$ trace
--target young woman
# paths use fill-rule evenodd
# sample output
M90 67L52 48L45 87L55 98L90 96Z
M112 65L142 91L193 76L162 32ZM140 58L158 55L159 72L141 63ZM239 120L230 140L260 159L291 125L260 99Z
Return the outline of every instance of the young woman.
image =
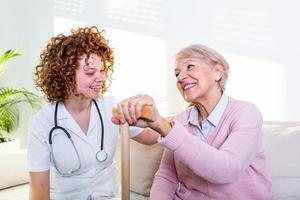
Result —
M30 175L30 200L64 199L76 200L91 199L109 199L118 197L119 186L117 169L113 160L120 128L111 122L112 109L117 103L115 98L103 95L111 81L114 61L113 52L104 36L104 30L100 31L95 27L87 27L73 30L71 35L66 36L62 34L52 38L47 46L40 56L41 60L35 71L35 81L37 88L41 90L49 102L35 115L29 120L28 141L28 164ZM151 144L156 142L157 135L151 135L146 131L137 128L131 130L131 137L140 142Z

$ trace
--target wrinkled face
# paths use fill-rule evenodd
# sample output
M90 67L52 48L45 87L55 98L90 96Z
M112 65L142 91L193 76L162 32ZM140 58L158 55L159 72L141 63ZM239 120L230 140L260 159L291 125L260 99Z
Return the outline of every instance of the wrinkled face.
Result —
M104 70L103 61L102 63L101 57L95 54L91 54L87 59L87 55L83 55L78 61L79 62L79 66L76 70L76 76L75 74L76 84L74 94L77 96L79 96L90 99L96 99L99 95L100 94L102 85L105 83L106 77Z
M187 102L192 103L196 103L200 102L204 99L208 99L217 92L221 90L218 84L218 81L220 77L220 74L216 67L213 67L203 60L193 57L188 58L183 58L176 60L175 65L175 75L177 79L177 87L183 97Z

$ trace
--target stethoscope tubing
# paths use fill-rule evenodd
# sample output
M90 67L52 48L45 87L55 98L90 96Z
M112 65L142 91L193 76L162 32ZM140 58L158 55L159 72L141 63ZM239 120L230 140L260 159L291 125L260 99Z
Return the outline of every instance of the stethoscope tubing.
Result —
M52 155L53 161L54 166L59 173L63 176L69 176L78 171L81 169L81 160L77 149L71 137L71 136L66 129L60 126L58 126L57 121L58 102L57 101L55 106L54 121L54 127L50 130L49 134L49 138L50 150ZM77 157L79 161L79 165L77 169L69 171L68 173L63 173L58 169L57 164L53 151L52 144L53 144L52 137L52 133L58 129L59 129L63 131L71 142L75 150L76 154ZM102 116L99 108L95 100L93 100L94 103L96 107L96 109L98 113L101 124L101 142L100 149L97 153L96 156L97 160L101 162L106 160L107 154L104 150L104 125ZM105 159L101 160L98 159L97 154L101 152L104 153L105 153Z

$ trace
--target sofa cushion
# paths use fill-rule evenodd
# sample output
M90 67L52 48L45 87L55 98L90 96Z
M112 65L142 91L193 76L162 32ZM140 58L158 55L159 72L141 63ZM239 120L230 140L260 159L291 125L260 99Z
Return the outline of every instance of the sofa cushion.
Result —
M26 183L29 181L29 175L27 171L27 155L26 150L17 150L19 151L14 151L0 152L0 161L4 163L0 163L0 189L1 189L21 184Z
M300 156L299 152L300 146L300 123L294 123L265 122L263 128L263 138L266 148L268 169L271 176L273 189L274 199L300 199Z
M264 122L263 129L263 138L266 148L268 169L271 176L274 198L274 200L285 199L300 199L300 154L298 153L300 149L300 122ZM158 144L150 146L138 144L137 142L131 140L130 171L130 188L133 192L147 196L148 196L156 170L157 171L163 150L163 148Z
M155 173L158 169L162 154L164 148L158 144L153 145L149 146L140 144L134 141L131 141L130 150L131 148L130 157L130 190L136 193L144 195L149 196L151 188Z

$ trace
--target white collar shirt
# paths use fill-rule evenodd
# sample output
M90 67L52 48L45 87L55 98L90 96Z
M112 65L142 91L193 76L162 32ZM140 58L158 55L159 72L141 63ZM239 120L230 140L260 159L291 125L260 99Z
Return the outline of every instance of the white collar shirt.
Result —
M30 119L28 130L28 167L30 172L38 172L50 170L50 195L51 199L85 199L90 195L96 198L115 197L119 195L119 185L118 174L114 158L119 135L119 126L114 125L110 120L112 115L112 108L117 102L115 98L107 96L102 96L96 101L103 119L104 129L104 149L108 156L105 161L99 162L96 158L96 154L100 149L101 139L101 125L98 113L94 103L92 103L89 126L87 134L84 133L62 103L58 104L57 119L57 124L67 130L73 140L75 149L63 130L58 130L54 131L51 137L53 141L52 148L56 165L54 165L53 159L49 142L49 132L54 126L54 117L55 103L47 105L43 109ZM78 168L79 164L81 165L80 169L71 176L63 176L56 170L55 166L62 172L67 172ZM133 137L140 133L141 129L133 128L129 136ZM75 147L77 151L79 156L76 155Z

